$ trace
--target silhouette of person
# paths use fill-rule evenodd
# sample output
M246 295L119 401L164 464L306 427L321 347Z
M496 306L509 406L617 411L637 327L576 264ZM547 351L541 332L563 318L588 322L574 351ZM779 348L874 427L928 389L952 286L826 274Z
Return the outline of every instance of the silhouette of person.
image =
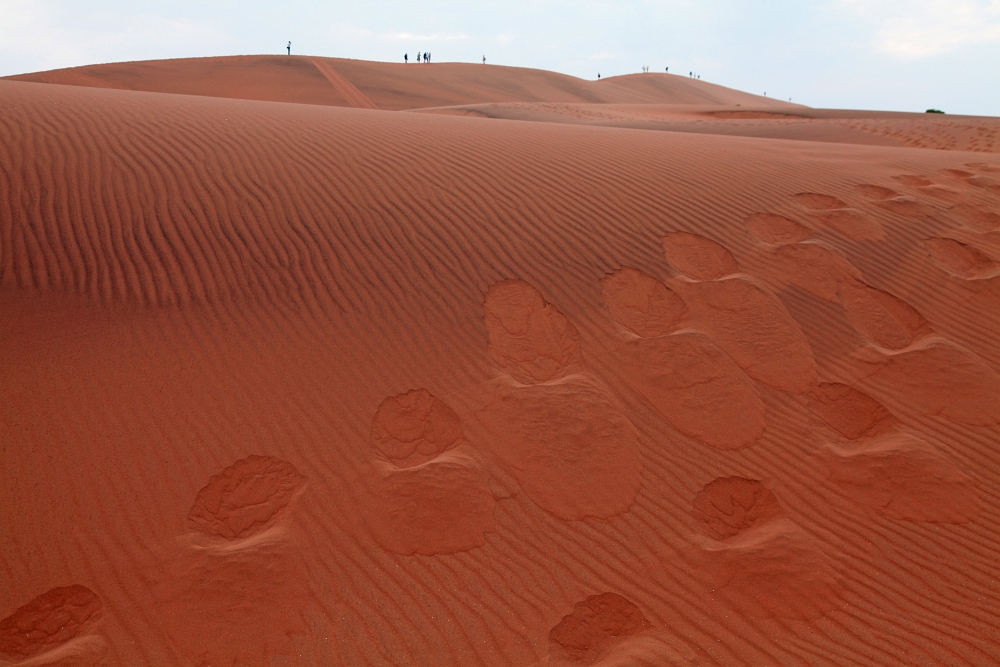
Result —
M290 55L291 43L289 40L287 47L287 55Z
M408 54L404 54L404 63L407 64L408 64Z
M666 67L665 69L665 73L666 71L668 74L669 70L669 67Z
M596 79L600 80L601 76L599 72Z
M484 54L483 59L483 63L485 66L486 62L486 57Z

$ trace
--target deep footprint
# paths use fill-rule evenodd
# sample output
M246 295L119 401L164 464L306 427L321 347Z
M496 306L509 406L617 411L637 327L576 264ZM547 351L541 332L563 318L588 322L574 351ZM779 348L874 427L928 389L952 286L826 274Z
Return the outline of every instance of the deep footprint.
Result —
M706 574L707 583L743 615L749 618L784 618L802 620L813 620L840 606L842 585L833 563L801 528L786 518L779 517L742 532L727 542L714 542L692 554L692 566Z
M751 444L761 436L766 427L764 406L753 382L723 351L704 335L694 332L683 332L666 336L626 341L623 345L624 363L634 387L679 431L719 449L737 449Z
M571 372L580 363L579 334L574 325L554 306L546 302L538 290L522 280L506 280L491 286L485 296L483 307L485 320L489 336L489 354L497 368L525 384L532 384L554 380Z
M446 404L425 389L417 389L385 399L379 407L372 423L370 441L373 447L382 457L400 467L415 466L430 460L457 444L463 436L462 424L457 414Z
M803 241L811 235L811 230L797 222L786 217L777 214L761 212L747 217L744 222L750 232L762 242L772 245L781 245Z
M528 498L544 510L563 520L606 519L628 511L641 487L642 462L635 428L605 389L589 378L577 375L549 384L525 387L497 384L493 398L479 416L491 435L489 445L501 462L511 469Z
M654 337L671 334L687 311L687 307L681 297L667 287L662 282L647 274L631 267L623 267L622 269L606 276L601 281L602 293L605 302L614 320L637 335L645 337Z
M874 219L858 210L851 208L841 199L828 195L817 193L800 193L794 196L798 202L806 209L813 212L813 216L816 220L850 238L865 241L881 240L886 236L880 224Z
M979 250L973 247L953 239L943 238L931 238L925 242L930 258L941 268L953 276L966 280L979 280L1000 275L1000 264Z
M405 555L419 554L429 556L467 551L485 545L485 534L494 531L495 502L489 487L489 477L474 461L455 450L451 450L432 461L415 467L399 469L385 463L376 463L367 481L365 518L377 542L388 551Z
M773 264L779 271L784 281L801 288L821 299L841 304L850 323L862 335L889 349L903 349L930 331L928 323L918 311L899 298L865 283L860 272L848 260L822 244L813 242L782 246L774 251Z
M963 203L959 203L950 209L950 213L954 216L964 225L974 230L982 233L986 233L1000 229L1000 213L988 210L984 208Z
M653 627L636 605L622 596L612 593L603 593L598 595L593 595L576 604L573 611L562 619L549 633L549 665L594 665L618 644Z
M666 259L672 266L691 278L698 280L715 280L738 271L737 263L731 252L720 244L705 237L685 232L671 232L664 236L663 241Z
M758 286L741 278L729 278L724 280L686 284L683 296L699 329L703 331L739 365L750 377L783 391L802 392L811 386L816 375L816 364L810 346L798 325L778 299Z
M236 462L211 478L208 483L198 494L188 516L190 527L207 534L232 541L249 537L272 526L305 483L306 478L299 473L292 464L270 456L252 455Z
M832 429L849 439L854 440L867 436L879 434L891 429L898 424L898 420L880 403L866 394L848 385L837 383L821 383L810 392L809 399L810 410Z
M89 631L102 616L103 604L96 594L87 587L76 584L71 586L54 588L28 602L0 622L0 653L17 661L43 653L69 641Z
M707 484L695 497L692 503L692 515L695 519L700 530L707 536L720 541L727 540L781 515L782 511L775 496L760 481L741 477L720 477Z
M891 433L865 441L861 446L847 448L831 445L824 448L821 455L829 467L829 480L851 498L886 516L903 521L961 524L973 521L980 511L981 503L974 480L929 444L908 433Z
M942 416L958 422L976 426L984 426L1000 423L1000 376L978 357L944 339L931 338L900 352L884 355L874 355L869 360L873 365L873 371L865 380L866 388L877 397L905 397L905 408L923 416Z

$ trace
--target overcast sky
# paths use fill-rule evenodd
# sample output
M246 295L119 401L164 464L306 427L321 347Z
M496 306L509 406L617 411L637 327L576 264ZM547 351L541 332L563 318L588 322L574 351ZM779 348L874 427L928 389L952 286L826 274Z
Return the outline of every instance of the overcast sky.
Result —
M104 62L232 54L283 53L289 39L295 54L401 61L405 52L431 51L434 61L480 61L484 54L490 63L548 69L587 78L637 72L646 64L654 71L697 72L707 81L818 107L923 111L931 106L955 113L1000 116L1000 0L659 0L576 1L542 0L472 1L395 0L285 2L189 0L83 0L0 0L0 75Z

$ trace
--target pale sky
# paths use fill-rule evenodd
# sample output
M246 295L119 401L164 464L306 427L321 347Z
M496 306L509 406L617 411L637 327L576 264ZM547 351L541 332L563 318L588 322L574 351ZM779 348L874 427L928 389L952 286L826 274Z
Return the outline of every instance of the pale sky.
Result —
M401 62L404 52L431 51L434 61L479 62L484 54L490 63L553 70L585 78L638 72L646 64L654 71L699 72L703 80L818 107L923 111L931 107L954 113L1000 116L1000 0L661 0L495 1L369 0L364 2L159 0L0 0L0 75L96 63L147 59L284 52L289 39L295 54Z

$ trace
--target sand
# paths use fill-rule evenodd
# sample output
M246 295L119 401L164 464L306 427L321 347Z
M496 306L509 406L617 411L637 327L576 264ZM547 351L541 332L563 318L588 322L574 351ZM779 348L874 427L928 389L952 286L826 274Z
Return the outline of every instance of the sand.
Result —
M258 57L95 66L0 81L0 605L0 665L995 665L1000 644L998 533L1000 529L1000 161L985 138L996 120L809 110L667 75L640 75L596 83L535 71L463 65L390 65L320 59ZM618 125L515 115L528 104L603 107ZM628 105L671 110L662 128L620 125ZM739 115L751 103L795 118Z

